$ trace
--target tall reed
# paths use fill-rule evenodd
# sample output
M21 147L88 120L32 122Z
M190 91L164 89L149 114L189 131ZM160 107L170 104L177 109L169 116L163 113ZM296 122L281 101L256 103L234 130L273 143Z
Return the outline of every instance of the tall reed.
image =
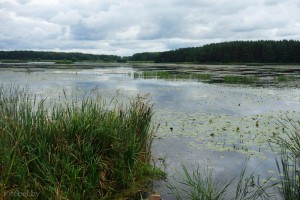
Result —
M278 170L281 177L280 185L279 189L282 196L285 200L290 200L299 199L300 195L300 121L294 121L288 117L281 121L285 135L280 137L277 141L279 145L280 149L280 158L276 160Z
M37 100L33 95L29 95L29 89L13 86L1 85L0 91L0 199L15 199L24 197L34 199L126 199L145 189L149 181L164 175L161 171L150 165L150 151L154 129L150 124L153 113L151 105L139 97L133 99L125 106L115 104L112 108L94 94L78 102L72 99L70 103L50 102L46 99Z

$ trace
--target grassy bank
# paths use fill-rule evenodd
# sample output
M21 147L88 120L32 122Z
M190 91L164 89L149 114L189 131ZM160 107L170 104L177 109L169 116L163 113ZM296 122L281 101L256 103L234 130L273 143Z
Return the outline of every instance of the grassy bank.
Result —
M14 86L8 87L1 85L0 90L0 181L0 199L27 199L126 199L135 196L139 197L152 179L165 176L160 170L152 166L150 162L150 151L154 129L150 125L152 114L152 106L138 98L133 99L126 107L116 104L112 108L103 101L95 96L91 96L78 102L74 101L70 103L50 103L46 99L38 100L33 96L29 95L27 89Z

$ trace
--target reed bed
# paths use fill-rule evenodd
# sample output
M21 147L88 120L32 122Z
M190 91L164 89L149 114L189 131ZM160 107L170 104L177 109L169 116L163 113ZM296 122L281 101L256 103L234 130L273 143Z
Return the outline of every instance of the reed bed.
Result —
M139 97L133 98L125 107L116 103L108 106L105 102L94 95L84 98L80 101L50 102L46 99L37 100L33 95L29 95L28 88L16 86L9 87L2 85L0 91L0 199L127 199L141 195L151 180L163 177L164 173L150 164L152 138L155 130L150 124L153 113L152 106L146 101Z

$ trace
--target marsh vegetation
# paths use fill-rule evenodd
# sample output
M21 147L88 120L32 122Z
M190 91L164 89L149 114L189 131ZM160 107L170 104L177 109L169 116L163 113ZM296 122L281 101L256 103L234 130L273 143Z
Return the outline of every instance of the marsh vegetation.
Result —
M149 70L149 71L141 69L140 71L134 73L134 79L155 79L174 80L178 80L199 81L209 83L216 83L235 84L252 85L265 86L263 85L277 84L290 82L299 80L298 75L283 74L279 75L271 76L269 74L265 75L261 74L258 76L251 73L247 74L248 73L232 74L221 74L217 72L210 71L198 72L194 72L175 70Z
M283 199L288 200L298 199L300 195L300 121L295 121L289 118L287 118L281 123L286 130L286 134L277 138L277 143L280 147L280 157L276 161L277 166L279 173L281 177L278 187L283 198Z
M139 79L137 78L149 79L154 78L158 79L175 80L191 80L204 81L208 81L212 79L212 75L210 74L199 74L193 73L195 74L185 73L179 73L167 71L144 71L140 72L135 72L134 74L134 78Z
M140 97L133 98L126 106L116 103L108 105L97 95L90 95L78 101L76 100L68 101L67 96L59 102L50 102L45 98L39 99L29 93L28 89L16 86L1 85L0 90L0 172L0 195L1 199L17 198L14 196L10 197L15 191L20 193L29 191L37 195L35 199L123 199L143 196L150 181L156 178L164 178L164 173L151 164L151 146L155 129L150 124L153 113L152 106Z

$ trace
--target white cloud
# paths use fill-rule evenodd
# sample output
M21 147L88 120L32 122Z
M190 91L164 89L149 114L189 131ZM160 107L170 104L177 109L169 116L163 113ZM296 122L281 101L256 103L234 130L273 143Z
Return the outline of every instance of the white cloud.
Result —
M68 25L73 25L79 23L82 18L78 13L76 10L69 10L66 12L61 11L54 16L49 21L59 24Z
M80 0L76 1L70 0L61 1L57 0L0 0L0 49L23 49L71 51L75 51L124 55L129 55L136 52L155 51L160 51L182 47L203 45L207 43L234 40L275 39L300 39L299 15L300 11L300 4L298 0L217 0L213 1L205 0L146 0L142 1L134 0Z

